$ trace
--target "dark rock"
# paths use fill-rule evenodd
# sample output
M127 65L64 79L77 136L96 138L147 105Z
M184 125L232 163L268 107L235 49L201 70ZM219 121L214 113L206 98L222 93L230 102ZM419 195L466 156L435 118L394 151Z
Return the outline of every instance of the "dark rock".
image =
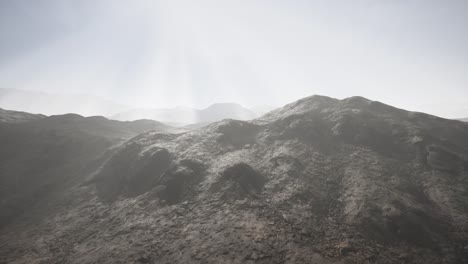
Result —
M243 192L251 194L257 193L261 192L266 181L265 177L253 169L250 165L243 163L239 163L225 169L222 174L222 177L227 180L235 183L241 188Z

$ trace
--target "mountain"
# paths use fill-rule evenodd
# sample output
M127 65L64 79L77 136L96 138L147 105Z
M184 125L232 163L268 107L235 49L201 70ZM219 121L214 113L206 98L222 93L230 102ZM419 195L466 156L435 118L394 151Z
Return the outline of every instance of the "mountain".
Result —
M122 122L110 120L103 117L84 117L74 114L62 115L38 118L27 122L0 123L0 225L7 222L9 218L21 213L28 205L43 196L57 184L72 180L77 175L89 173L92 169L99 165L99 161L104 158L114 145L118 145L122 142L144 131L153 130L164 132L177 132L181 129L175 129L156 121L142 120L130 122Z
M110 118L115 120L128 121L142 119L148 119L157 120L163 122L173 122L185 124L204 123L209 123L228 118L242 120L249 120L258 117L259 115L252 111L238 104L230 103L216 103L204 109L195 109L182 107L178 107L170 109L133 109L111 116Z
M458 119L461 121L468 122L468 118L460 118L462 119Z
M1 122L10 123L17 123L26 122L30 121L44 118L46 116L39 114L32 114L24 112L7 110L3 109L0 108L0 124Z
M93 116L98 115L107 116L111 119L121 121L133 121L141 119L145 119L154 120L181 126L198 123L209 123L228 118L243 120L249 120L259 116L270 109L268 106L258 107L256 111L250 110L238 104L232 103L222 103L214 104L204 109L195 109L184 107L180 107L161 109L132 108L129 106L92 96L88 95L77 95L48 93L37 91L0 88L0 107L7 109L17 110L32 113L41 113L47 115L52 115L74 113L86 116Z
M130 107L122 104L117 103L97 97L88 95L59 94L40 92L41 91L23 90L0 88L0 107L7 109L18 110L33 113L41 113L47 115L55 115L60 114L75 113L86 116L102 115L109 116L130 109Z
M250 110L245 108L238 104L232 103L218 103L210 106L204 109L198 111L197 116L198 117L197 122L213 122L222 120L227 118L241 120L249 120L258 116Z
M353 97L342 100L321 96L311 96L285 106L252 121L225 120L183 133L144 132L109 149L104 156L88 157L95 162L83 171L64 169L49 181L48 188L33 198L36 203L19 216L3 216L3 227L0 231L0 262L29 263L341 263L468 263L468 124L415 112L410 112L360 97ZM38 184L43 182L44 173L27 171L32 160L17 161L16 166L2 162L0 167L11 171L2 173L2 179L21 172ZM46 158L45 152L34 155L38 147L25 142L25 150L15 153L16 160L24 154ZM15 134L20 141L32 137ZM55 135L49 135L49 140L57 142ZM68 164L72 159L59 162Z

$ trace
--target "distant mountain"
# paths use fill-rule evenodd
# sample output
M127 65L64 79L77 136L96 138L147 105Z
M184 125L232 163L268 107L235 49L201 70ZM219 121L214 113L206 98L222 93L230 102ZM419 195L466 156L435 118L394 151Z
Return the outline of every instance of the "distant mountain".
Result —
M60 94L37 91L0 88L0 107L6 109L31 113L39 113L47 115L56 115L74 113L85 116L105 116L111 119L121 121L132 121L142 119L154 120L178 126L182 126L190 124L205 124L215 122L224 119L249 120L256 118L274 109L276 107L268 106L257 106L249 109L235 103L216 103L204 109L197 109L186 107L164 108L137 108L89 95Z
M5 110L0 108L0 122L11 123L19 123L26 122L34 120L41 119L46 117L45 115L37 114L32 114L24 112L17 111Z
M458 119L458 120L466 122L468 122L468 118L460 118L462 119Z
M189 124L181 127L188 130L192 130L201 128L206 126L212 123L209 122L200 122L202 123L197 123Z
M240 120L249 120L258 117L258 115L252 111L238 104L232 103L218 103L210 106L204 109L198 111L198 118L197 122L212 122L219 121L226 118Z
M209 123L222 120L223 119L227 119L248 120L253 119L259 116L258 114L238 104L232 103L216 103L204 109L196 109L179 107L168 109L133 109L111 116L110 119L125 121L129 121L141 119L150 119L165 122L190 124L197 123Z
M21 90L0 88L0 107L7 109L30 112L31 113L39 113L47 115L52 115L72 113L76 113L85 116L101 115L108 116L130 109L131 107L94 96L88 95L59 94L28 90Z
M163 122L183 124L192 123L197 122L193 120L195 120L196 110L189 108L178 107L176 108L161 109L139 108L131 109L117 114L115 115L109 116L110 119L122 121L132 121L142 119L159 120L157 121Z
M250 108L250 110L251 110L257 114L259 116L263 115L273 110L279 108L274 106L268 105L258 105L260 106L255 106Z

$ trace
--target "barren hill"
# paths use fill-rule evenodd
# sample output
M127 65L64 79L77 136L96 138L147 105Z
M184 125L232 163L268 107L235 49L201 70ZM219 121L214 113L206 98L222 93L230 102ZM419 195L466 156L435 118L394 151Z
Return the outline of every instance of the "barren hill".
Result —
M425 114L406 111L360 97L353 97L342 100L321 96L312 96L287 105L253 121L223 120L195 130L178 134L153 131L145 132L118 145L86 173L74 176L74 183L66 185L56 181L52 191L22 215L16 217L0 230L0 261L16 263L468 263L468 124L460 121L448 120ZM72 172L62 171L61 178Z
M44 115L40 114L32 114L24 112L7 110L3 109L0 108L0 122L5 123L18 123L30 121L40 119L45 117Z

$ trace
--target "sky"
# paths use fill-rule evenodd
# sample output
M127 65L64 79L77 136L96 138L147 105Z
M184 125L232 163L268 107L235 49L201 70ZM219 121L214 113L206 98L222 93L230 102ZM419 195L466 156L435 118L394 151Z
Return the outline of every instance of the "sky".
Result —
M420 111L451 118L468 117L468 1L462 0L236 0L0 0L0 88L36 90L54 93L90 94L133 106L157 108L183 106L202 108L216 102L236 102L248 107L259 105L281 106L306 96L317 94L340 98L358 95L410 110Z

